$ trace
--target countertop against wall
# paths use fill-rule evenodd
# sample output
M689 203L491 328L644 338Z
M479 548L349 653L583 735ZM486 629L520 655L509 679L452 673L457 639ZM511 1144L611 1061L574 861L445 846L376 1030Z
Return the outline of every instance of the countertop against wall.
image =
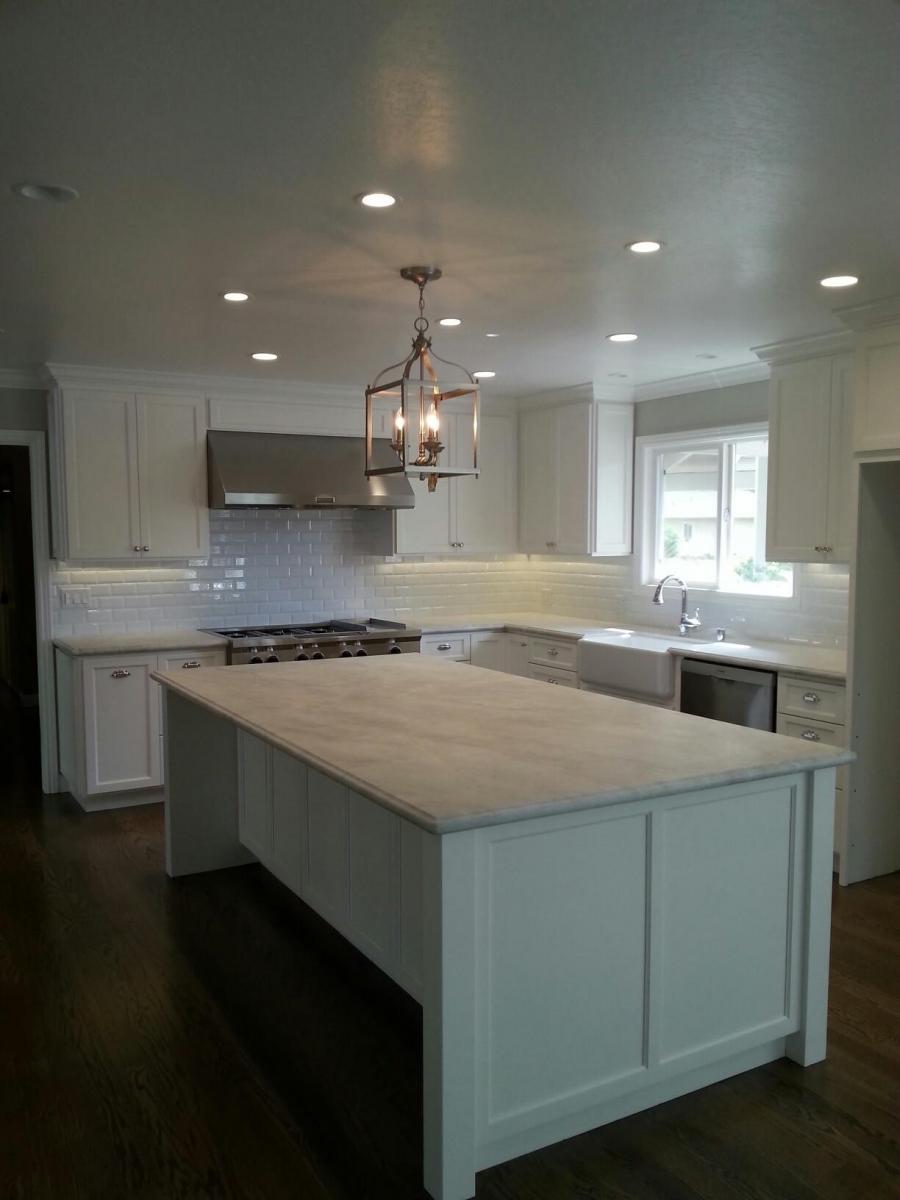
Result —
M741 666L805 674L819 678L845 679L846 674L846 651L792 642L720 643L686 639L670 653ZM424 635L489 631L503 631L576 640L588 634L609 628L608 624L546 613L519 612L495 614L466 614L436 617L424 614L404 613L401 619L408 625L421 629ZM228 645L226 639L193 630L177 630L150 634L112 633L107 635L57 638L54 644L66 653L76 656L97 654L134 653L184 649L223 648ZM640 632L660 633L658 626Z

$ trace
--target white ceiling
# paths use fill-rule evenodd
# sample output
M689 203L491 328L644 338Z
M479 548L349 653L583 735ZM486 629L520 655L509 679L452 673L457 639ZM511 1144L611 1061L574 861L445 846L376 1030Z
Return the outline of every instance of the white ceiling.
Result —
M437 334L435 348L441 355L498 372L485 391L528 392L626 373L630 385L748 362L751 346L840 327L830 309L900 291L900 4L887 0L170 0L10 0L0 19L0 367L24 367L50 361L359 384L406 352L416 296L396 273L404 263L437 262L446 274L430 293L431 316L459 315L464 326ZM67 184L82 192L74 205L28 203L8 190L21 179ZM375 213L353 204L354 193L373 188L395 191L403 203ZM836 295L817 286L821 275L847 271L861 275L859 287ZM624 242L645 236L665 241L663 253L643 259L623 251ZM632 327L641 337L633 346L612 346L603 335ZM252 303L235 307L217 298L228 287L251 291ZM257 368L247 355L272 348L279 362Z

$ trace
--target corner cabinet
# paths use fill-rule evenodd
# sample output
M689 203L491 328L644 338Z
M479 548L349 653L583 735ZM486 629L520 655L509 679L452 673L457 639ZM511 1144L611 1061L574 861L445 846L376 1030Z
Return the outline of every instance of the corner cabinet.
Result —
M858 334L856 356L856 408L853 449L857 452L900 451L900 347L900 325L894 324L866 330Z
M622 556L631 554L633 489L633 408L631 404L589 401L528 410L520 416L520 521L519 550L529 553Z
M208 551L205 436L207 426L205 397L180 393L130 393L101 389L59 388L52 397L50 421L54 526L54 557L70 561L129 561L204 556Z
M516 417L509 414L482 414L479 419L479 476L440 480L434 492L428 493L426 483L414 478L410 480L415 496L415 508L397 512L396 550L398 554L466 554L514 552L516 548ZM460 460L461 439L471 439L471 422L451 413L444 418L448 423L448 451L451 462Z
M770 425L767 500L767 560L779 562L849 562L851 529L850 511L853 363L850 353L773 365L770 388Z

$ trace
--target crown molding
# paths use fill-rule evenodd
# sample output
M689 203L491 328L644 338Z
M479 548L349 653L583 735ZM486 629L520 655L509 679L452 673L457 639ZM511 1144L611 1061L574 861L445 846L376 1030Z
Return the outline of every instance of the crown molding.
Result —
M846 329L792 339L751 348L764 364L777 364L814 358L851 351L854 347L855 341L852 333Z
M290 398L300 400L322 399L334 403L349 403L362 404L365 386L341 385L296 380L251 378L238 375L212 375L102 367L47 362L42 369L43 386L75 387L130 391L165 391L255 399Z
M766 364L757 361L640 384L634 390L634 398L637 402L716 389L769 379L769 371Z
M46 384L43 380L41 371L27 368L18 369L14 368L0 368L0 388L7 389L30 390L46 390Z
M518 407L524 409L559 406L594 400L594 387L589 381L566 387L522 395L516 398Z
M862 331L889 324L900 323L900 295L894 295L867 302L843 307L834 310L834 315L855 331Z

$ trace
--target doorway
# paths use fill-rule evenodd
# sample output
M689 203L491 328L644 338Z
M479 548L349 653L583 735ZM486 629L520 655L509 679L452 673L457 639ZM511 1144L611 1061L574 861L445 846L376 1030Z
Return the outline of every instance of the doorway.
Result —
M14 747L13 756L40 785L45 794L59 791L50 573L49 505L46 434L36 430L0 430L0 602L0 635L0 722L11 735L3 744Z

